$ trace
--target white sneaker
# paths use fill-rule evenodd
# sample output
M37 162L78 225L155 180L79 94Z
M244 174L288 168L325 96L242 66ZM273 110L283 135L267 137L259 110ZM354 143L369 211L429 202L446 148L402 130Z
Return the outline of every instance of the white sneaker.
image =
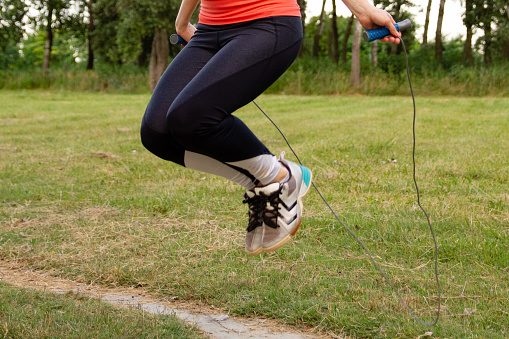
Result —
M265 209L263 213L263 230L262 247L264 252L271 252L276 250L288 242L297 231L301 223L303 210L302 197L307 194L311 185L312 178L312 174L310 170L304 166L285 160L284 161L284 151L280 157L279 161L286 167L289 173L289 178L286 182L280 183L273 183L263 187L255 189L256 194L266 199Z
M257 255L263 252L262 244L263 232L263 221L262 216L265 206L265 200L260 196L256 194L255 190L250 190L244 194L245 199L242 203L247 203L249 207L249 221L245 241L245 248L247 253L251 255Z

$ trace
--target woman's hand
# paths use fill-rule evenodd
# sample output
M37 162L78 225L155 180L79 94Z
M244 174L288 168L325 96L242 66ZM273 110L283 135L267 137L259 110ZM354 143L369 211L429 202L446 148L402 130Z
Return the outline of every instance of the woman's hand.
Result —
M367 30L372 29L378 28L382 26L386 26L389 30L392 35L381 39L382 42L394 42L399 44L400 40L394 36L400 37L401 33L397 31L394 25L396 23L392 16L384 10L377 8L373 6L367 11L365 15L361 15L357 18L363 28Z
M181 36L185 41L189 42L191 38L195 33L196 29L190 22L192 15L198 4L199 0L183 0L177 16L175 24L176 28L177 34Z
M392 16L387 12L372 5L366 0L343 0L344 3L357 18L364 29L368 30L378 28L382 26L386 26L392 35L380 40L384 42L393 42L398 43L400 42L399 37L401 37L401 33L397 31L394 25L396 23Z
M177 34L181 37L187 42L189 42L191 38L194 34L196 30L195 26L189 23L183 27L176 27Z

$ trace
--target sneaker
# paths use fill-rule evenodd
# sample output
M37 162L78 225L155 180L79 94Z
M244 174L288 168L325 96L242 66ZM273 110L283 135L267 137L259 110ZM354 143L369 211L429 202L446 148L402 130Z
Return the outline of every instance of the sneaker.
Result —
M280 183L272 183L257 190L257 194L266 199L266 205L263 214L263 219L264 229L262 242L263 252L269 252L274 251L286 244L297 231L301 223L303 210L302 197L307 194L311 185L312 175L311 171L305 167L289 161L284 160L284 151L279 160L282 165L286 167L289 173L289 178L286 182Z
M247 203L249 207L249 221L245 241L245 248L247 253L251 255L257 255L263 252L262 244L263 234L263 221L262 216L265 206L265 200L260 196L256 194L254 190L250 190L245 193L243 203Z

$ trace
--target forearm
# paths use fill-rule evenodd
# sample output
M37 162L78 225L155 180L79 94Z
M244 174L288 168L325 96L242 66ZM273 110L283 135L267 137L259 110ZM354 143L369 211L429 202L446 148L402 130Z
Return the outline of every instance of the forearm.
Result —
M372 7L372 3L371 5L367 0L343 0L343 2L349 9L357 18L367 15L368 10Z
M178 33L179 29L181 31L185 30L190 23L190 21L194 11L196 8L199 2L199 0L183 0L177 16L175 25Z

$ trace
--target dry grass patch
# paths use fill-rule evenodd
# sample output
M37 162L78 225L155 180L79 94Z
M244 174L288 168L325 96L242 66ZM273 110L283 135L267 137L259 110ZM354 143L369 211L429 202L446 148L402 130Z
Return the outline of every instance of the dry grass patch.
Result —
M278 252L251 258L246 255L243 246L248 209L241 203L243 191L225 180L166 163L143 150L138 134L139 123L149 96L26 92L3 92L4 102L14 102L0 113L0 118L21 119L7 124L0 138L1 153L0 170L0 257L85 283L95 282L109 286L142 287L164 298L195 299L238 315L263 315L296 325L309 324L320 329L360 337L418 337L424 330L410 319L356 242L339 226L313 191L306 197L304 222L295 239ZM433 330L436 337L452 338L477 337L504 338L508 333L506 314L509 286L507 275L509 234L508 181L509 176L507 98L432 98L418 99L417 177L424 205L429 213L440 243L440 271L444 300L441 324ZM316 183L345 223L364 241L418 314L431 319L436 306L436 289L432 275L433 253L427 224L416 205L411 178L411 101L402 98L314 97L263 96L258 101L280 125L307 166L313 170ZM248 106L238 113L275 154L286 149L276 132L253 107ZM91 155L101 150L119 158Z

